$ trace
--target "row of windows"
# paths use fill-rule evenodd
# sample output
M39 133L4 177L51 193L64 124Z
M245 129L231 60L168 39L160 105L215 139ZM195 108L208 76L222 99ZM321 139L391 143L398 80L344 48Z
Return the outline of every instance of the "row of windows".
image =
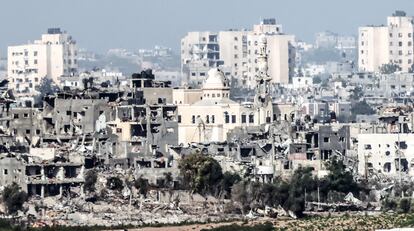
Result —
M401 50L399 50L398 53L398 55L403 55L403 51ZM410 49L407 53L407 55L411 55L412 53L412 52ZM390 50L390 54L392 55L393 54L393 50Z
M401 38L403 37L403 33L398 33L398 37ZM412 33L408 33L407 35L410 39L412 37ZM393 36L393 33L389 33L389 35L392 39Z
M218 98L222 96L225 97L229 97L229 93L223 93L222 95L219 93L217 93L217 96ZM210 94L204 94L204 97L210 97ZM216 97L216 94L211 94L211 97L214 98Z
M368 42L366 41L361 41L361 46L368 45ZM397 43L399 47L402 47L403 45L403 43L404 42L400 41ZM407 44L407 46L411 47L412 45L412 41L408 41ZM393 42L389 42L389 46L393 46L394 44Z
M19 65L19 61L12 61L12 65ZM33 62L34 65L37 65L38 64L38 60L36 59L34 59ZM24 63L24 65L29 65L29 60L25 60Z
M17 56L25 54L24 55L24 56L28 56L29 54L29 52L28 51L24 51L24 53L22 52L12 52L12 56ZM38 55L38 51L34 51L33 54L33 56L37 56Z
M250 123L254 123L254 116L253 114L245 115L247 114L242 114L241 117L241 123L247 123L247 121ZM236 115L231 115L231 117L230 116L227 112L225 115L225 123L227 124L231 122L232 123L236 123L237 122L237 118ZM212 123L214 124L215 122L215 115L206 115L205 121L207 124ZM192 121L191 119L192 124L194 124L196 123L196 119L200 118L199 114L198 116L192 115ZM181 115L179 115L178 118L178 123L181 123ZM231 121L230 120L231 118Z
M32 73L38 73L38 69L25 69L24 71L20 70L14 70L14 69L10 71L14 74Z
M397 60L390 60L390 63L394 63L403 64L403 60L401 59ZM408 59L407 62L408 64L412 64L413 63L412 59ZM365 64L365 60L363 59L361 59L361 63L364 64Z
M398 37L401 38L403 37L403 33L398 33ZM412 33L408 33L407 35L410 39L412 37ZM393 38L391 37L393 37L393 33L389 33L389 37ZM364 33L362 31L361 36L362 37L364 37Z
M13 82L19 83L26 82L30 82L32 81L28 78L23 78L25 79L20 78L16 78L12 80L14 81ZM38 82L39 80L38 76L37 78L36 76L34 79L35 82Z

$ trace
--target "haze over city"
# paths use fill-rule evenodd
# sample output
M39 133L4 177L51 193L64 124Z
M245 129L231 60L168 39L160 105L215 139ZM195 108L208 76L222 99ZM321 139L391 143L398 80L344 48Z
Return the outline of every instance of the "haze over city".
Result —
M301 0L278 1L262 0L147 0L23 0L0 1L0 199L0 231L92 230L167 231L235 231L320 230L325 231L374 230L379 231L414 230L414 0Z
M7 46L36 39L39 32L45 32L45 28L54 27L60 27L66 30L77 39L79 46L97 52L104 52L110 48L124 48L128 49L149 48L155 45L164 45L178 51L181 37L189 31L215 31L233 28L243 28L250 29L251 25L258 22L262 18L274 17L282 25L285 32L295 34L297 38L307 41L313 40L316 32L327 30L342 34L356 35L358 26L372 24L384 24L384 19L391 11L400 9L406 11L409 15L413 13L414 1L410 0L395 0L391 1L375 0L349 0L345 1L315 0L310 1L304 0L275 1L269 0L242 1L238 0L211 0L207 2L190 0L173 1L169 0L87 0L62 1L48 0L37 1L25 0L1 0L0 5L0 23L1 27L0 46L0 54L4 56Z

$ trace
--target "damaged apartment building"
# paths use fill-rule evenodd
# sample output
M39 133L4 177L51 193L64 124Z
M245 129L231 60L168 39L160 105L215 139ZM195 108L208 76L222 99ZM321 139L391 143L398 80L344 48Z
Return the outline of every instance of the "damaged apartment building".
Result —
M96 86L92 83L86 84L83 90L66 88L54 94L44 96L42 107L35 107L30 103L21 105L15 104L13 100L7 101L7 111L3 106L2 121L2 142L3 152L0 162L1 179L5 184L11 182L14 177L18 177L22 187L30 193L40 195L51 195L51 191L61 193L66 190L66 185L49 186L51 181L56 182L65 181L67 177L76 175L76 182L69 182L72 187L83 182L83 168L101 167L106 170L113 167L128 168L134 168L137 175L155 176L152 180L156 180L157 172L161 175L176 164L173 157L168 154L168 145L177 145L177 133L176 106L172 104L172 89L169 81L156 81L150 69L137 74L133 74L129 84L124 87ZM49 160L39 160L45 157ZM32 158L34 153L37 158Z
M112 118L107 124L111 134L117 135L117 144L115 150L116 156L112 159L113 164L124 168L133 167L137 175L143 175L148 176L149 180L155 181L157 176L161 176L165 172L172 171L171 167L176 166L173 156L169 155L169 145L178 145L178 138L177 131L178 127L177 120L177 107L172 104L172 89L169 81L155 81L155 78L150 69L137 74L133 74L130 80L131 96L119 102L112 112Z

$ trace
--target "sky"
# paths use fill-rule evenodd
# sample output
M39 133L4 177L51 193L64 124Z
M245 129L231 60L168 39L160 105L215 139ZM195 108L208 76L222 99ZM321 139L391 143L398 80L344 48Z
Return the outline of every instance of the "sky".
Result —
M102 53L111 48L123 48L131 50L136 50L140 48L150 48L156 45L168 46L178 52L180 44L180 39L189 31L216 31L234 28L250 28L262 18L276 18L277 23L282 25L285 33L294 34L297 38L305 41L312 42L317 32L328 30L342 34L357 35L358 26L386 23L386 17L396 10L404 10L409 15L414 15L414 0L282 0L135 0L0 0L0 55L5 56L8 45L16 45L39 39L41 34L51 27L59 27L65 30L77 40L78 46L96 52Z

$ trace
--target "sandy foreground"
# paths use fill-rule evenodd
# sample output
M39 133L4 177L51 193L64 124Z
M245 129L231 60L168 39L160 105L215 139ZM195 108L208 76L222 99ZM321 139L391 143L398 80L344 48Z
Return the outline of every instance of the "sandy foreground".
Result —
M202 224L187 225L181 226L176 226L156 227L148 227L138 228L126 229L124 230L133 231L199 231L203 229L209 229L221 226L229 225L234 224L240 224L243 222L226 222L224 223ZM125 231L123 230L114 230L117 231Z

